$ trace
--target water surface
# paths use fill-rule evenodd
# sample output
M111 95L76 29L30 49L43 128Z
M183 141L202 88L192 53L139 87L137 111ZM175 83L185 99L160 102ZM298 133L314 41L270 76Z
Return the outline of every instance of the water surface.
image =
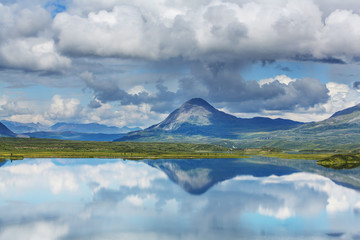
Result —
M130 161L103 159L26 159L22 161L5 162L0 168L0 239L220 239L360 239L360 191L360 173L359 169L345 170L332 170L317 166L314 161L292 160L283 160L272 158L255 157L250 159L159 160Z

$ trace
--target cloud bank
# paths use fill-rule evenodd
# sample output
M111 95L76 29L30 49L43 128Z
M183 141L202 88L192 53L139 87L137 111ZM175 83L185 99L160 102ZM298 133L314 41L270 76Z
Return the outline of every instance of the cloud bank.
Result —
M358 65L360 57L360 3L354 0L338 1L250 0L198 0L194 1L170 0L135 0L130 2L122 0L24 1L9 0L0 2L0 66L1 76L10 71L21 72L31 77L17 75L16 79L0 79L11 87L22 88L39 85L61 88L85 88L84 94L89 94L87 103L81 102L72 105L68 102L51 106L43 106L45 113L21 113L15 116L43 115L42 121L71 120L76 116L89 116L93 119L110 122L108 114L102 117L95 114L112 109L114 117L119 115L114 111L118 106L120 112L137 107L133 114L145 116L154 124L155 113L167 113L177 107L183 102L194 97L201 97L218 107L234 113L258 113L276 116L290 116L288 112L303 113L314 113L310 120L315 120L315 113L331 115L330 110L338 110L356 102L359 85L356 79L352 80L353 89L348 88L341 104L330 106L334 96L336 80L320 80L310 75L292 77L290 67L279 67L283 74L285 70L288 76L282 77L278 74L267 77L268 81L259 79L251 80L243 77L243 70L258 62L270 65L277 61L302 62L316 62L339 65ZM63 98L79 101L68 95ZM287 82L282 81L287 77L292 80ZM72 107L66 112L67 105Z
M179 57L190 60L214 61L235 60L249 61L254 60L275 59L325 60L335 59L346 62L350 62L360 55L360 48L358 44L360 37L358 29L360 22L360 15L350 10L344 9L336 9L327 15L323 14L321 6L310 0L300 1L220 1L197 1L190 3L186 1L155 1L150 4L145 1L134 1L130 4L122 1L74 1L74 10L58 14L53 21L53 28L58 39L58 46L62 51L71 55L84 55L91 56L141 58L155 60L174 58Z

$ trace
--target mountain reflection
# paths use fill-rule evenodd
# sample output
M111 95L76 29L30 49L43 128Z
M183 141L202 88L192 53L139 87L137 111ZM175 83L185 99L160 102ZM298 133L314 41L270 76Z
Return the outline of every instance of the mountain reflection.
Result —
M175 160L155 160L157 161L150 160L146 161L147 164L164 172L169 178L171 180L183 188L187 192L191 194L199 195L204 193L217 183L242 175L250 175L256 177L264 177L274 175L278 176L287 175L298 171L296 169L284 166L279 166L268 164L257 164L236 159L200 159L196 160L192 159L191 160L185 159L179 159Z

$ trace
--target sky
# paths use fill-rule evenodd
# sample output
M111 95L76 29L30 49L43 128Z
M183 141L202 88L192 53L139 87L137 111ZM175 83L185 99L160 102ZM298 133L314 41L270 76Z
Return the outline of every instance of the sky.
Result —
M192 1L178 0L52 0L0 0L0 119L50 125L57 122L98 123L116 126L133 126L147 127L162 120L172 111L191 98L201 97L217 108L240 117L264 116L274 118L278 117L307 122L324 120L335 112L360 103L360 2L356 0L266 0L196 0Z

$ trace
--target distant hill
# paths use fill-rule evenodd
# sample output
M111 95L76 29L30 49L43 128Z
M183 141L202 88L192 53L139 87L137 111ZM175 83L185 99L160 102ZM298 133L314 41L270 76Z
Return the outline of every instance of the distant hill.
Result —
M359 112L360 110L360 104L359 104L357 105L356 105L352 107L339 111L333 114L331 117L332 118L345 115L348 115L355 112Z
M123 137L126 133L132 131L141 130L141 128L130 128L125 126L121 128L94 123L85 124L69 123L57 123L54 125L49 127L38 123L23 123L12 121L3 120L4 124L12 134L8 132L4 134L0 136L20 136L24 137L27 136L39 138L47 138L54 139L71 140L94 141L112 141L119 138Z
M119 138L123 137L125 134L115 134L95 133L82 133L66 131L64 132L49 132L43 131L41 132L37 132L23 133L26 135L37 138L57 139L64 140L69 140L90 141L112 141Z
M69 132L90 133L95 133L114 134L127 133L127 132L140 130L142 129L137 127L135 128L130 128L125 126L125 127L120 128L113 126L107 126L102 124L94 123L84 124L72 123L68 123L60 122L50 127L51 132L52 131L59 132Z
M238 118L232 115L223 112L216 109L203 99L199 98L195 98L186 102L179 108L172 112L165 120L142 131L131 132L116 141L157 141L178 140L183 141L185 136L186 138L198 136L209 138L216 138L237 139L240 133L259 132L264 132L289 129L302 125L304 123L283 119L275 119L260 117L245 119L247 118Z
M23 123L12 121L2 120L1 122L8 128L12 131L16 133L34 132L39 131L44 131L48 129L46 126L39 123Z
M236 146L242 148L267 146L268 147L276 147L284 149L310 149L314 150L319 149L356 149L360 148L360 109L359 105L354 106L337 112L327 119L322 121L304 124L298 127L284 131L279 131L271 133L263 133L253 134L250 136L246 136L236 142Z
M4 124L0 122L0 136L3 137L17 137L18 135L7 128Z

